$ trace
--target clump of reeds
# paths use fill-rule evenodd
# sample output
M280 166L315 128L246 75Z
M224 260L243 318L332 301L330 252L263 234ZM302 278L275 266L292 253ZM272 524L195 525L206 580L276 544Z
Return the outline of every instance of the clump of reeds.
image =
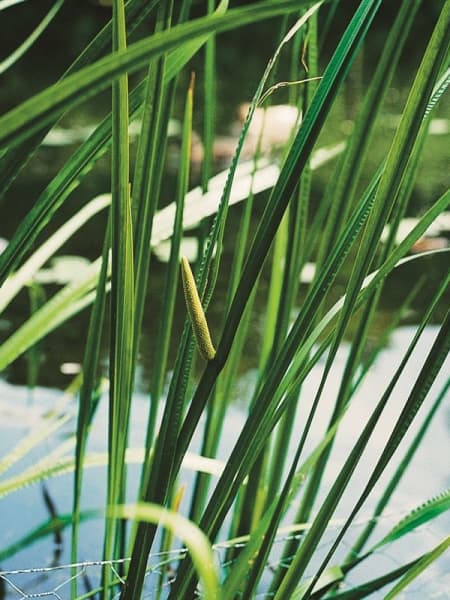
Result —
M351 477L417 343L448 287L448 275L443 274L412 341L366 422L356 424L353 445L332 487L318 499L323 475L332 458L335 436L356 391L371 368L379 345L368 361L365 351L385 280L411 261L433 260L435 254L405 258L413 245L450 202L449 192L438 198L399 244L394 235L410 201L422 149L433 112L450 81L446 62L450 13L450 1L444 2L416 73L400 121L384 158L363 189L361 174L382 114L383 101L406 43L414 35L420 0L401 1L374 73L370 77L354 126L318 207L311 193L318 139L337 102L347 74L365 42L381 0L361 0L326 66L320 65L321 11L331 20L340 18L338 5L285 0L277 2L263 1L234 8L208 1L206 15L191 20L191 0L178 3L137 0L113 0L112 20L57 83L0 117L0 183L4 193L17 173L21 173L49 130L65 112L112 85L111 113L75 152L39 196L0 257L0 304L4 308L71 233L63 229L36 248L35 244L54 215L107 148L111 153L111 195L77 213L71 231L81 227L93 212L109 206L102 253L83 276L54 295L2 345L0 363L3 368L79 310L90 309L75 433L72 558L76 562L82 512L80 503L87 443L98 392L101 330L109 319L109 423L104 560L132 556L122 576L121 600L140 598L150 551L169 550L174 535L182 538L190 552L180 564L168 597L179 600L193 598L199 577L204 598L253 598L263 584L276 600L331 596L335 598L361 597L389 584L392 598L445 550L448 539L391 572L342 593L338 586L355 566L392 541L448 508L448 494L427 502L375 543L376 519L387 504L421 438L423 429L380 496L372 519L345 557L335 562L335 551L407 433L448 353L450 334L448 314L406 397L396 399L402 407L377 458L325 557L314 560L341 497L352 486ZM270 18L279 24L280 38L252 99L226 180L214 192L213 153L217 34ZM163 224L160 210L168 126L181 74L193 56L204 51L204 111L202 192L215 196L214 220L205 223L195 278L182 261L190 319L174 340L173 318L180 281L180 248L189 210L201 221L212 209L184 205L188 190L194 95L200 93L191 77L186 95L176 197L169 224ZM264 171L257 144L255 159L247 173L252 182L246 195L230 273L220 267L230 199L240 178L239 157L256 108L271 102L278 90L277 60L291 52L291 82L307 80L289 87L289 99L303 117L283 149L279 170L253 236L250 227L255 205L253 194ZM264 308L264 329L257 353L257 378L246 421L218 480L199 470L189 495L189 515L178 512L177 477L196 429L203 426L201 455L215 457L235 384L264 263L271 265L270 286ZM147 288L152 275L151 246L165 230L172 241L159 321L152 325L158 344L151 376L150 410L137 504L127 505L126 459L135 372L145 311L149 310ZM220 573L210 551L228 515L231 524L227 537L245 542L239 552L230 550L231 568ZM294 429L296 410L303 401L302 382L322 359L322 377L300 430ZM268 580L266 568L277 532L285 524L288 509L295 514L292 530L304 533L288 542ZM216 282L221 276L228 286L222 320L215 328L216 349L212 344L205 313L214 302ZM324 389L351 324L350 348L338 388L324 398ZM328 426L320 442L310 451L309 436L323 402L330 406ZM141 121L135 164L130 168L128 129L138 115ZM129 41L140 21L154 15L154 33L136 41ZM106 568L97 597L112 598L119 589ZM315 274L300 291L301 275L307 264L315 263ZM29 482L58 472L57 461L43 472L30 472ZM139 72L141 80L129 92L127 75ZM169 345L177 349L175 363L169 364ZM16 480L2 491L11 492L24 482ZM346 292L336 300L336 281ZM72 597L77 598L77 578L73 578ZM387 226L390 235L383 244L379 241ZM170 367L168 393L162 391ZM302 63L308 66L307 78L302 76ZM166 528L172 535L156 535ZM197 377L195 363L203 370Z

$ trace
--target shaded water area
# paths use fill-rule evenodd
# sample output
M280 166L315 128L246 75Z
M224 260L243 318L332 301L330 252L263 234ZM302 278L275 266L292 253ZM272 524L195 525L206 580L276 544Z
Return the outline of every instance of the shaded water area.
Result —
M23 437L44 429L56 405L67 422L7 471L9 478L40 462L67 441L62 458L70 456L77 406L75 398L64 400L63 392L82 361L89 311L84 311L37 345L33 353L19 358L0 379L0 457L9 453ZM354 422L363 423L397 366L434 289L448 266L447 256L428 256L406 266L387 281L371 336L374 346L421 275L426 273L428 282L403 317L355 398L338 435L335 457L322 483L322 497L333 481L355 438ZM60 532L23 541L49 519L54 510L57 516L70 515L72 498L72 472L64 473L1 498L1 523L0 568L5 570L48 565L54 567L70 563L70 527L62 527ZM248 31L246 36L226 34L218 37L218 74L218 133L222 137L221 155L216 157L215 171L221 170L230 159L235 147L239 105L251 98L271 49L264 47L271 28ZM439 409L414 460L389 505L389 511L382 519L380 532L387 532L407 511L449 487L450 417L448 399ZM61 19L72 30L63 53L56 53L53 63L42 69L47 51L44 41L35 55L38 67L26 56L20 68L7 75L0 100L3 111L54 80L106 18L104 10L86 3L84 18L75 15L79 8L64 7ZM149 405L149 391L166 267L160 256L153 255L134 399L130 442L131 448L142 448ZM1 201L0 236L8 240L48 181L75 148L77 143L58 145L53 137L28 164L26 179L22 177ZM225 461L245 420L255 382L257 361L252 349L261 343L270 270L266 264L253 311L247 345L217 459ZM427 142L411 206L411 215L420 214L448 186L448 111L444 105L438 109L436 131ZM350 494L358 494L385 438L386 427L401 410L397 398L406 398L423 357L431 345L449 300L448 295L439 307L400 383L354 478ZM391 569L437 544L450 529L450 517L444 516L418 529L411 539L393 544L376 555L376 559L351 575L349 586ZM376 53L366 51L350 78L317 145L329 147L343 141L348 134ZM105 469L102 458L107 446L107 392L101 397L89 441L89 452L98 453L96 464L86 470L82 510L101 510L105 501ZM368 174L386 152L405 100L407 87L421 51L411 47L396 84L389 92L380 137L369 158ZM26 594L56 591L53 597L70 598L70 571L53 569L48 572L11 575L0 590L0 598L25 598ZM64 204L47 230L51 232L93 197L109 191L109 155L105 156ZM95 586L100 572L96 563L102 555L103 518L95 516L82 523L79 557L90 564L79 575L79 593ZM79 256L92 260L100 254L107 214L98 215L60 249L60 256ZM408 591L407 598L446 598L450 587L450 558L444 555ZM103 93L100 99L65 117L60 125L64 135L94 125L108 108L109 96ZM0 337L5 340L30 314L30 299L24 291L0 318ZM430 393L427 402L378 489L383 486L448 377L450 365L447 361ZM229 273L242 205L231 208L222 258L222 273ZM324 368L320 362L305 382L296 421L300 429ZM175 134L164 177L162 205L170 204L174 195L178 140ZM227 281L220 278L208 314L215 335L221 331ZM344 555L371 514L376 496L376 490L344 541ZM336 161L332 161L319 169L313 179L313 199L321 197ZM142 455L130 456L128 499L135 500ZM169 365L173 362L186 311L179 295ZM325 429L331 408L325 401L309 443L311 451ZM333 397L349 349L342 347L329 382L329 395ZM200 59L191 66L198 72L196 128L201 129L202 99L201 95L202 69ZM336 512L336 529L351 504L352 497L344 497ZM66 42L63 26L48 29L53 44ZM268 194L258 194L253 226L254 231ZM180 117L186 83L182 77L174 115ZM381 47L383 20L370 41L377 50ZM180 483L192 484L193 472L187 464L180 476ZM107 334L104 330L102 370L107 377ZM33 9L18 22L17 35L29 25ZM37 367L36 388L26 388L31 368ZM331 527L323 540L323 554L331 545L334 531ZM50 296L60 287L53 282L44 285L45 294ZM276 563L283 545L276 544L270 561ZM198 165L192 168L192 187L199 183ZM337 300L345 290L338 281L332 300ZM201 433L200 428L190 450L199 451ZM12 35L3 37L2 51L7 54ZM158 577L148 576L148 598ZM432 18L425 12L422 16L425 30ZM285 103L286 97L281 91L273 103ZM225 562L225 549L217 546L218 557ZM297 301L300 307L306 288L301 287ZM187 491L182 508L188 508L190 497ZM361 186L367 184L368 176L363 175ZM327 45L332 48L334 32Z
M244 34L228 33L219 35L217 45L217 134L215 172L223 169L232 158L241 124L238 118L240 106L252 97L267 60L275 48L274 23L263 23L244 29ZM56 80L85 44L109 18L109 10L86 2L83 11L65 5L59 16L29 54L25 55L16 67L3 74L4 84L0 93L0 108L6 110ZM26 168L26 176L21 176L1 200L0 237L8 240L48 182L69 157L86 134L110 108L109 92L104 92L96 99L67 114ZM345 88L335 104L316 147L334 147L346 139L383 43L385 24L392 18L393 8L383 7L373 32L350 74ZM420 215L448 186L448 163L449 109L443 101L436 112L434 132L427 140L410 207L412 216ZM408 47L386 101L385 111L367 161L367 172L363 174L360 188L364 190L375 167L385 155L406 99L408 87L423 50L420 39ZM69 379L59 369L63 363L81 362L88 315L87 310L42 342L38 384L63 387ZM433 257L402 269L392 285L387 284L376 329L382 331L388 315L395 311L422 273L427 272L429 290L446 269L446 257ZM162 288L166 271L165 265L154 255L152 259L150 283L141 347L142 391L146 389L151 372ZM106 154L63 204L37 243L54 231L91 199L110 190L110 156ZM58 251L59 255L75 255L92 260L100 254L106 222L106 210L91 219ZM2 24L1 50L6 55L36 22L42 10L24 3L5 13L9 19ZM24 291L0 318L0 335L3 340L30 314L29 299ZM176 183L178 141L176 132L169 142L169 153L162 185L161 207L173 201ZM225 247L221 258L224 274L229 273L234 247L234 241L243 208L240 204L231 209L225 235ZM196 72L194 127L201 133L203 108L203 62L199 53L188 66ZM249 347L259 339L263 325L261 311L267 297L269 269L266 265L256 303ZM209 311L213 331L220 332L226 279L219 279ZM336 163L335 158L316 171L312 183L312 208L318 203ZM181 75L174 110L174 132L181 117L189 69ZM23 383L26 379L26 361L22 356L5 375L10 382ZM439 4L431 3L419 16L424 38L432 26ZM415 322L429 301L428 291L423 291L415 301L406 322ZM329 57L339 34L338 27L329 32L323 48L323 63ZM268 196L267 191L257 196L252 232L254 232ZM180 331L185 314L183 303L179 297L176 314L175 332ZM198 162L192 167L191 188L200 183L200 166ZM281 81L288 77L288 60L281 60L277 75ZM272 96L274 105L287 102L287 92L281 89ZM340 21L342 28L347 21L354 3L348 2ZM50 283L44 286L46 295L50 297L59 287ZM345 289L337 283L333 302ZM253 365L251 355L242 371ZM141 34L148 31L151 25L143 24ZM434 317L438 323L443 309ZM73 269L81 268L81 263L74 263Z

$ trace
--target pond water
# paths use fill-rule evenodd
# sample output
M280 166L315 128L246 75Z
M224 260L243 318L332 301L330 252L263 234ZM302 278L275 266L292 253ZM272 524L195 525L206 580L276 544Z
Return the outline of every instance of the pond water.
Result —
M83 47L110 17L110 12L94 1L83 3L83 10L66 2L56 19L29 52L11 69L4 73L0 104L2 112L55 81ZM240 105L252 97L268 59L273 51L278 29L272 20L240 31L221 34L217 39L217 133L227 139L226 161L230 159L236 140L235 122ZM385 40L386 24L391 22L396 8L385 2L369 35L367 47L362 50L349 76L350 80L337 100L318 143L318 147L335 145L345 140ZM72 143L43 145L3 198L0 237L8 240L47 184L76 148L80 140L72 139ZM364 186L381 159L385 156L425 43L439 9L438 2L420 9L420 34L410 43L386 97L383 116L380 120L362 180ZM421 214L448 186L448 149L449 117L448 108L443 102L437 105L436 117L445 123L443 128L427 140L411 203L412 214ZM86 311L42 342L38 384L51 387L64 387L69 379L59 370L62 364L82 361L84 338L88 317ZM155 330L160 308L160 291L165 279L165 266L154 257L141 348L140 390L147 391L154 351ZM110 186L110 157L103 157L63 204L43 235L47 236L95 196L109 192ZM380 332L385 324L385 317L400 305L411 285L425 269L431 281L438 281L447 265L445 256L407 267L385 291L382 309L375 328ZM44 8L36 3L21 3L4 13L9 17L0 23L0 42L3 56L8 54L45 13ZM60 255L77 255L94 260L100 253L106 214L101 214L91 220L59 250ZM93 126L110 110L110 94L105 93L64 116L59 126L67 136ZM29 299L23 292L0 318L0 340L6 339L29 315ZM230 210L222 259L223 273L229 273L235 236L242 208L238 206ZM200 133L202 125L203 56L200 52L189 65L197 74L194 108L195 127ZM342 28L354 9L354 1L342 5L338 27L329 32L322 49L321 69L335 45ZM315 206L324 190L336 161L330 161L313 174L311 207ZM224 296L223 288L226 284L220 280L210 310L213 331L221 331ZM261 330L259 319L267 290L267 271L262 278L262 294L256 300L254 327L251 331L252 343L258 340ZM170 158L163 182L162 206L172 201L176 182ZM21 357L5 374L9 381L22 385L26 380L27 362ZM181 118L189 73L182 73L173 116ZM281 79L288 78L289 53L280 60L277 76ZM179 297L174 340L183 325L184 307ZM429 300L425 290L412 307L420 312ZM259 194L257 200L255 223L262 210L267 195ZM286 102L287 91L282 89L273 96L273 104ZM45 286L45 293L50 297L58 288L51 284ZM199 183L199 171L192 173L191 188ZM144 22L139 34L147 33L152 24ZM199 16L204 7L194 2L194 13ZM254 365L250 355L243 371ZM343 288L337 284L335 298L342 294ZM417 322L413 315L407 322ZM434 318L439 321L442 310Z
M69 585L63 584L68 578L68 568L55 568L70 563L70 527L61 532L61 539L48 535L13 551L13 546L49 518L49 510L44 501L40 485L33 485L1 497L2 531L0 553L1 569L5 571L50 566L47 572L11 575L7 578L26 593L50 591L61 585L58 598L69 598ZM21 460L1 476L0 485L4 491L6 481L51 456L60 445L69 440L74 428L75 400L64 401L62 392L54 389L36 388L31 396L25 387L0 382L0 456L4 457L27 435L38 432L48 421L49 412L59 405L62 414L68 415L68 422L53 434L48 436ZM444 401L432 421L425 438L378 524L374 541L379 539L410 510L449 487L448 457L450 453L450 416L448 402ZM389 380L414 333L414 327L402 327L395 332L389 346L382 351L374 367L354 399L336 439L334 459L326 472L319 499L325 495L352 445L357 434ZM437 332L437 327L427 327L402 377L353 477L348 493L337 507L333 524L326 533L319 551L324 553L331 543L356 494L361 490L398 414L419 370L422 358L429 348ZM437 545L448 532L450 517L444 515L400 540L383 548L365 565L352 572L349 581L355 584L402 563ZM445 382L450 365L447 361L408 435L382 479L350 530L335 558L342 558L368 518L380 492L411 440ZM445 555L409 588L405 598L424 598L445 598L450 585L450 557ZM218 458L225 461L246 417L245 402L254 384L254 373L251 369L240 379L240 401L229 409ZM103 520L99 518L86 520L81 526L79 554L81 561L88 561L87 574L92 585L98 575L98 567L94 564L102 555ZM105 499L105 467L93 466L85 470L82 510L101 509ZM45 486L57 515L71 514L72 478L70 472L46 479ZM134 449L142 447L148 410L148 398L142 394L135 394L133 402L130 444ZM107 428L107 400L105 395L99 405L91 432L88 453L102 453L106 450ZM304 385L294 430L300 432L309 403L319 382L323 364L319 364L313 370ZM328 420L330 411L326 390L308 445L308 452L318 442ZM348 349L342 347L329 381L329 391L338 383ZM187 510L193 472L188 464L181 471L179 482L188 485L180 511ZM137 463L129 465L130 501L134 499L140 469ZM5 584L4 599L23 598L9 584ZM199 430L190 448L194 454L201 443ZM290 523L296 510L292 505L284 523ZM273 561L282 547L282 542L275 544ZM149 576L148 588L151 595L152 580ZM294 433L291 451L293 453L296 437ZM380 593L370 597L382 598L384 594ZM218 544L218 556L224 555ZM80 577L80 594L84 584ZM226 535L226 523L221 538ZM70 454L70 449L60 457Z

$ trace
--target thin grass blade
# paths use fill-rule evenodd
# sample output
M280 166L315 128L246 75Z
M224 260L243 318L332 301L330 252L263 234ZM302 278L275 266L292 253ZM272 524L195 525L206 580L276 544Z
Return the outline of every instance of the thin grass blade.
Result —
M6 71L11 67L26 53L42 34L57 14L65 0L57 0L39 24L27 38L8 56L0 62L0 75Z

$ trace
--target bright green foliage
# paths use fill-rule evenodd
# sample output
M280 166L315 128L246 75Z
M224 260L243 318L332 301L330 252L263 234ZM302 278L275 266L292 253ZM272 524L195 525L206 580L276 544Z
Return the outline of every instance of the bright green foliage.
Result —
M151 0L113 0L111 21L84 51L61 80L0 117L0 180L4 193L63 114L103 90L112 88L111 111L41 192L0 257L0 309L4 311L26 285L33 296L39 271L64 243L93 216L108 207L108 224L101 233L103 254L48 300L38 302L33 313L0 347L0 369L4 369L79 311L91 307L81 374L71 387L78 395L76 431L47 458L12 476L7 471L71 418L65 403L0 460L0 499L32 483L73 471L73 514L46 521L0 553L3 559L56 530L72 526L71 561L79 561L80 523L105 515L104 561L125 557L122 586L106 568L95 592L103 599L137 600L142 594L149 552L168 551L177 535L189 549L168 592L170 600L191 600L199 588L204 599L251 599L263 589L277 600L362 597L389 585L387 598L394 597L449 548L448 538L392 571L341 592L338 586L357 565L450 509L448 490L421 505L381 537L376 524L413 459L449 386L445 384L383 490L375 488L420 410L449 353L450 315L443 318L432 348L422 359L407 397L396 399L396 387L423 333L445 301L450 277L442 272L407 349L366 420L357 424L352 446L330 490L323 490L323 475L334 457L335 438L358 389L405 308L429 285L426 271L372 348L369 343L386 280L397 281L407 263L429 264L447 250L407 256L415 244L450 205L450 191L432 200L404 240L396 241L400 224L408 211L432 117L450 82L448 62L450 0L442 2L397 127L381 162L374 167L368 159L383 113L385 99L406 45L414 36L421 0L400 1L374 74L370 75L359 111L322 198L314 197L314 180L321 137L330 124L348 75L364 45L370 49L370 31L383 0L360 0L326 64L321 54L324 35L340 16L340 2L313 2L306 0L264 0L233 7L226 0L205 2L204 16L191 17L200 3ZM221 33L268 19L276 24L271 57L255 91L227 174L214 175L214 146L220 75L215 68ZM209 327L208 309L215 307L216 283L225 288L222 314L213 334L217 349L199 350L187 313L181 335L175 327L184 227L202 219L196 275L188 274L188 309L201 316L201 326ZM257 372L246 420L224 466L215 459L256 307L262 314L265 328L256 354ZM262 104L270 128L270 106L283 85L289 89L289 101L303 114L281 151L282 161L277 167L262 155L263 130L247 168L238 163ZM142 332L148 315L157 348L152 365L145 447L136 449L128 435ZM45 233L48 223L106 152L111 154L111 192L90 201L51 235ZM185 67L198 53L203 63L203 159L200 188L189 193L195 100L201 93ZM109 372L108 453L87 453L88 436L101 392L100 367L103 341L108 346ZM168 133L178 96L185 99L174 204L162 206ZM353 492L351 478L385 409L396 400L401 406L361 490ZM205 466L197 455L192 468L198 472L189 495L189 519L178 512L181 495L177 481L181 466L193 459L188 450L198 428L203 427L200 453L212 460ZM90 513L81 510L84 471L94 465L106 467L107 504ZM310 435L325 401L324 392L337 363L339 350L350 337L351 345L338 386L331 394L329 419L321 440L311 446ZM334 559L344 536L374 488L378 495L373 515L343 560ZM152 247L169 238L171 247L164 285L157 292L162 311L154 318ZM220 262L227 245L227 216L236 198L244 203L229 274ZM353 503L325 557L319 548L341 498L351 490ZM300 431L294 430L295 416L304 399L304 380L324 356L323 370ZM10 68L56 15L63 1L57 0L37 31L0 66L0 71ZM269 578L267 568L276 536L287 528L302 535L288 541ZM220 570L212 551L229 517L228 569ZM141 466L137 497L130 505L126 466L133 461ZM135 153L130 155L129 123L141 119ZM278 83L283 58L290 53L290 82ZM257 209L254 190L270 189L262 216ZM170 568L162 561L157 598L162 596ZM129 40L143 20L149 26L145 38ZM314 262L315 275L301 285L301 274ZM80 596L76 577L70 591L73 600ZM130 93L127 79L132 73L135 87ZM265 294L265 264L270 288ZM267 168L276 170L267 184Z

